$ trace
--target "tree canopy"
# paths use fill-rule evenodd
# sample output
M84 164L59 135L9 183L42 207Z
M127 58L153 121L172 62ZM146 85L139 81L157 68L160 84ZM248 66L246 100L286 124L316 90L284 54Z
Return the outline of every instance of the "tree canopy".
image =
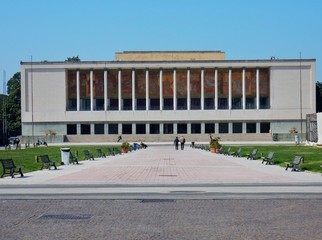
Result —
M6 103L6 113L8 132L9 136L14 136L21 135L21 77L20 72L18 72L13 75L13 77L8 81L7 86L7 91L8 95Z
M77 56L69 57L64 61L68 62L80 62L81 61L78 55Z

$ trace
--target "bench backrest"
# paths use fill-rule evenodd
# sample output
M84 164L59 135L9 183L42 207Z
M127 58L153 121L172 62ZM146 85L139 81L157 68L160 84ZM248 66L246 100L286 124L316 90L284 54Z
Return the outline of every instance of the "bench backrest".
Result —
M294 164L301 164L299 163L304 162L304 158L301 156L295 156L293 161L291 162Z
M39 159L40 159L42 163L49 163L50 162L49 157L48 155L39 155Z
M83 150L83 152L85 155L89 155L89 151L87 150Z
M256 155L258 150L256 149L254 149L251 154L252 156Z
M274 152L269 152L267 157L268 159L272 159L274 156Z
M15 165L12 159L0 159L0 160L2 164L4 169L8 169L15 168Z

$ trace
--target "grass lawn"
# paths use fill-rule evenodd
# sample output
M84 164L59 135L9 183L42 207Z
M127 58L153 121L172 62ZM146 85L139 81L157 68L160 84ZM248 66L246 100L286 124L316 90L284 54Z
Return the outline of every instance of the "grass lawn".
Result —
M231 151L236 151L240 147L242 148L242 156L246 155L247 153L251 153L254 148L258 149L257 157L260 158L262 152L263 156L267 156L268 152L275 152L274 159L275 164L285 167L286 166L284 162L291 162L295 156L299 155L304 157L304 164L301 164L301 168L308 171L315 172L322 172L321 164L322 166L322 148L311 146L302 146L298 146L231 146ZM224 146L225 149L228 146Z
M0 159L11 158L14 160L15 165L21 165L25 167L21 170L25 173L41 169L41 162L36 162L36 155L48 155L50 160L58 160L58 166L60 165L61 159L61 152L60 150L61 146L50 146L48 147L42 147L30 148L18 150L4 150L0 151ZM107 156L107 150L114 148L120 148L120 146L70 146L71 152L75 155L76 150L78 153L78 161L82 161L84 158L83 150L87 149L95 157L97 157L97 149L101 149ZM3 171L1 163L0 164L0 176Z

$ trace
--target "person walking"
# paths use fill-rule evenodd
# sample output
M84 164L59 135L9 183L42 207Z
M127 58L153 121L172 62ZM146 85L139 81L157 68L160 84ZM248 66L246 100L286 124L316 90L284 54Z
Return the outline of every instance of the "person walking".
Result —
M182 136L181 135L179 142L180 140L181 150L184 150L185 138Z
M177 136L174 141L175 149L176 150L178 150L179 142L179 140Z

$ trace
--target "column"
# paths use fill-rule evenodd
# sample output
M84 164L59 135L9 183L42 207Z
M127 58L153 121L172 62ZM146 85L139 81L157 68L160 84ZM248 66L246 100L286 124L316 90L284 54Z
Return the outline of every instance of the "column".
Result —
M187 110L190 110L191 106L190 108L191 103L190 90L190 70L188 67L187 72Z
M77 124L77 135L81 135L81 124Z
M228 105L228 109L231 110L232 108L232 88L231 90L232 84L232 78L231 80L232 71L233 70L229 69L229 90Z
M80 111L80 73L78 69L77 71L76 78L77 84L76 82L77 92L77 111Z
M146 69L146 111L150 110L149 109L149 71L150 70Z
M132 134L136 134L136 124L134 123L132 123Z
M233 130L232 132L233 127L232 126L232 122L228 122L228 134L232 134Z
M159 128L160 126L160 134L164 134L164 123L160 123Z
M173 102L174 110L177 110L177 101L176 86L176 69L174 69L173 72Z
M191 124L193 123L189 122L191 123L187 123L187 134L191 134Z
M93 88L93 70L90 70L90 111L93 111L94 109L94 103Z
M136 106L135 102L136 104L135 93L135 69L132 69L132 111L135 111L136 107L135 104Z
M160 71L160 110L163 110L163 72L161 68Z
M247 133L247 129L246 122L242 122L242 133Z
M245 68L243 68L242 75L242 109L245 110L246 108L246 90L245 75Z
M108 107L107 101L108 97L107 92L107 71L105 68L104 73L104 111L107 111L107 105Z
M173 123L173 134L178 134L178 128L177 123Z
M256 133L260 133L260 122L256 122Z
M259 95L260 97L259 90L259 70L257 67L256 72L256 109L258 110L260 106L258 105L260 105L259 100Z
M218 134L219 132L219 124L217 121L215 124L215 134Z
M218 69L215 69L215 110L219 109L218 108Z
M203 121L201 124L201 134L205 134L205 124Z
M118 71L118 107L120 112L122 109L122 107L121 102L122 104L121 87L122 87L121 84L121 72L122 72L120 68Z
M201 71L201 101L200 99L201 103L201 110L204 110L204 68L202 68Z

